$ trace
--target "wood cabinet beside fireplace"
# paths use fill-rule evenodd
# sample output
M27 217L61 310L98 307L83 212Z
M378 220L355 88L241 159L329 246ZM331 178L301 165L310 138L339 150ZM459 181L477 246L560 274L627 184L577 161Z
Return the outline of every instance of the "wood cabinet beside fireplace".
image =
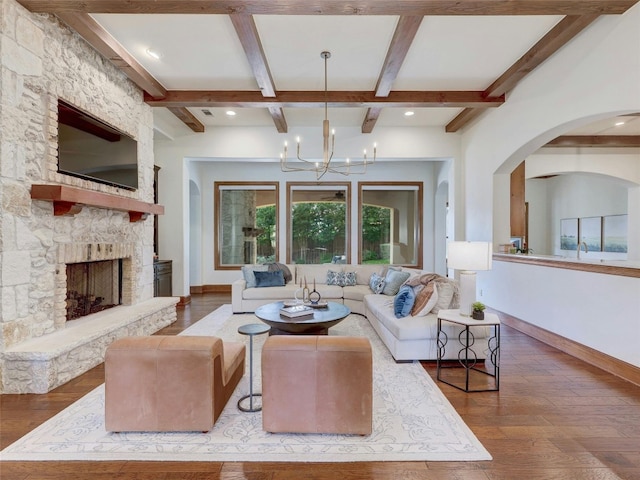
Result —
M172 260L156 260L154 263L154 297L165 297L172 296Z

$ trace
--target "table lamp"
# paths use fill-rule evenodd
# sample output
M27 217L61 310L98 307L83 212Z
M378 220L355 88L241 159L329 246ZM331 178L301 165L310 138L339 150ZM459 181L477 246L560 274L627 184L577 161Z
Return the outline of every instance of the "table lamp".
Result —
M483 270L490 270L492 259L492 242L479 242L459 241L448 243L448 249L447 264L448 268L459 270L460 276L459 280L460 290L460 313L466 316L470 316L472 312L472 305L476 300L476 271Z

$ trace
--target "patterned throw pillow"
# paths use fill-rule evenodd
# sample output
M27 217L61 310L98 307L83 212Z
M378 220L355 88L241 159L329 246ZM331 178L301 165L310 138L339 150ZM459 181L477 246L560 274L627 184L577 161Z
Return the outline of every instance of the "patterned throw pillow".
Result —
M330 270L328 270L327 275L327 282L326 280L327 285L339 285L339 282L338 277L341 272L337 272Z
M382 293L383 290L385 285L384 279L385 278L376 273L373 273L370 278L369 282L369 286L374 293L378 294Z
M346 286L352 286L356 285L356 277L355 272L335 272L331 270L328 270L327 275L327 285L335 285L343 287Z
M343 272L344 274L344 280L342 286L354 286L357 284L356 279L356 273L354 272Z

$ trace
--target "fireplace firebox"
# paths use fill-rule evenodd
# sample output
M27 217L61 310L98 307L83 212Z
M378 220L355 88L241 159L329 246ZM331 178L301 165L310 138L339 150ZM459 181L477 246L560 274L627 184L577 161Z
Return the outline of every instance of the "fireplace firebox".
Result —
M67 264L66 268L67 278L66 319L72 320L122 304L122 259Z

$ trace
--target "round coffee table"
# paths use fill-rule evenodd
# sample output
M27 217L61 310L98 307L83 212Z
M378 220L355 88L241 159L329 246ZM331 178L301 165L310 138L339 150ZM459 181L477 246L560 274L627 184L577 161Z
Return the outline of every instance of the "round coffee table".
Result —
M258 307L255 311L256 316L271 327L270 335L287 334L328 335L328 329L341 321L351 313L349 308L337 302L327 302L326 308L315 308L313 311L313 318L298 319L285 317L280 315L280 310L283 306L283 302L275 302Z

